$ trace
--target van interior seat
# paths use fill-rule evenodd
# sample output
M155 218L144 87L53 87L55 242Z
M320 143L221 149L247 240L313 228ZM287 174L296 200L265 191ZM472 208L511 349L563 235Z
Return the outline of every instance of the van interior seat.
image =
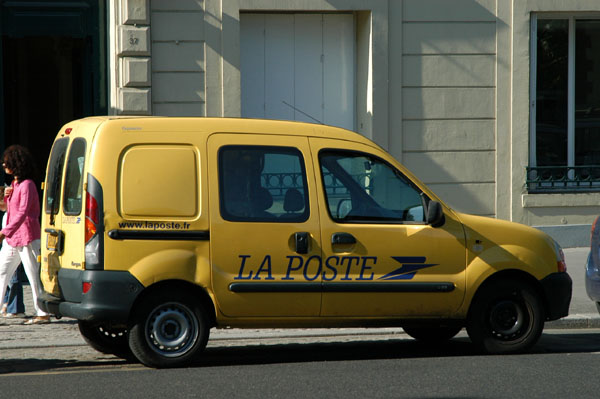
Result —
M266 211L273 205L273 198L271 194L267 189L262 187L259 187L254 190L252 190L251 203L252 216L260 218L268 218L270 219L274 217L274 215Z

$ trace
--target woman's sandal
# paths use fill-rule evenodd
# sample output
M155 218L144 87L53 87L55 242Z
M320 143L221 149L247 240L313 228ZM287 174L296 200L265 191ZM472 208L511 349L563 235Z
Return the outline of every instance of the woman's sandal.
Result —
M48 316L36 316L24 322L23 324L27 325L40 324L46 324L50 323L50 317Z

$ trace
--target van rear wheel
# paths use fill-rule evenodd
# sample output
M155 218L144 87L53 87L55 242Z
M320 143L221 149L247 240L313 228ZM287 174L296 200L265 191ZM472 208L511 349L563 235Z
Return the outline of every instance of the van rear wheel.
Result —
M102 353L115 355L126 359L131 357L131 353L128 342L127 334L127 330L123 328L112 328L105 324L91 323L91 322L79 320L78 322L79 330L86 343L96 350Z
M475 297L468 315L467 329L470 339L486 353L496 354L521 353L527 351L538 341L544 326L544 311L540 295L529 285L522 281L502 279L495 281L484 287L482 291Z
M183 292L160 292L156 295L150 296L131 313L135 315L132 322L129 335L129 345L134 355L146 366L160 368L180 367L188 364L205 348L209 333L209 325L206 313L199 303L190 295Z

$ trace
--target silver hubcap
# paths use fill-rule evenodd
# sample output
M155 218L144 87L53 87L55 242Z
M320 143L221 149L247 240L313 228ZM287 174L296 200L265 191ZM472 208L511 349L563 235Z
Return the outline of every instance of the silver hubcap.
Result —
M198 321L194 313L187 307L181 303L173 302L160 305L151 312L146 324L146 339L149 345L154 351L162 356L171 357L176 357L181 356L188 352L194 345L198 339L198 334L199 330Z

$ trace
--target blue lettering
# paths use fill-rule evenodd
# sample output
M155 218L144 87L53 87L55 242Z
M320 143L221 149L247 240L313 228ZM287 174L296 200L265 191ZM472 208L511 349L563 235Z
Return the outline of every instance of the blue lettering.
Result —
M372 260L374 265L376 264L377 258L375 257L362 257L362 261L363 260L359 278L356 279L359 280L373 280L374 273L371 273L369 277L365 278L364 275L366 270L371 270L371 266L367 266L367 264L366 264L368 260Z
M282 278L282 280L294 280L294 278L289 276L293 270L294 271L300 270L302 268L304 261L302 257L298 256L286 256L289 260L286 276L286 277ZM299 261L299 265L297 267L293 267L294 260L298 260Z
M266 255L253 280L261 280L260 275L262 272L266 272L268 276L264 279L267 280L275 280L272 276L271 261L271 257L270 255Z
M348 265L347 266L345 276L340 280L353 280L348 276L350 275L350 271L353 261L356 261L356 265L359 265L360 259L360 257L353 256L350 256L346 257L342 257L341 261L341 265L347 260Z
M247 257L248 258L250 258L250 255L239 255L239 257L243 259L240 266L239 273L237 277L234 277L234 280L248 280L252 278L252 271L250 271L247 277L243 277L243 273Z
M320 276L322 267L322 261L320 256L314 255L316 256L312 256L306 260L304 270L303 272L305 280L309 281L313 281ZM307 275L307 271L309 267L309 263L315 258L318 262L318 269L315 275L311 278Z
M335 279L337 275L337 270L334 266L330 265L330 261L335 261L335 266L339 265L340 259L338 256L331 256L326 259L325 263L325 267L333 272L333 274L331 277L327 277L327 270L323 270L323 280L327 281L331 281Z

